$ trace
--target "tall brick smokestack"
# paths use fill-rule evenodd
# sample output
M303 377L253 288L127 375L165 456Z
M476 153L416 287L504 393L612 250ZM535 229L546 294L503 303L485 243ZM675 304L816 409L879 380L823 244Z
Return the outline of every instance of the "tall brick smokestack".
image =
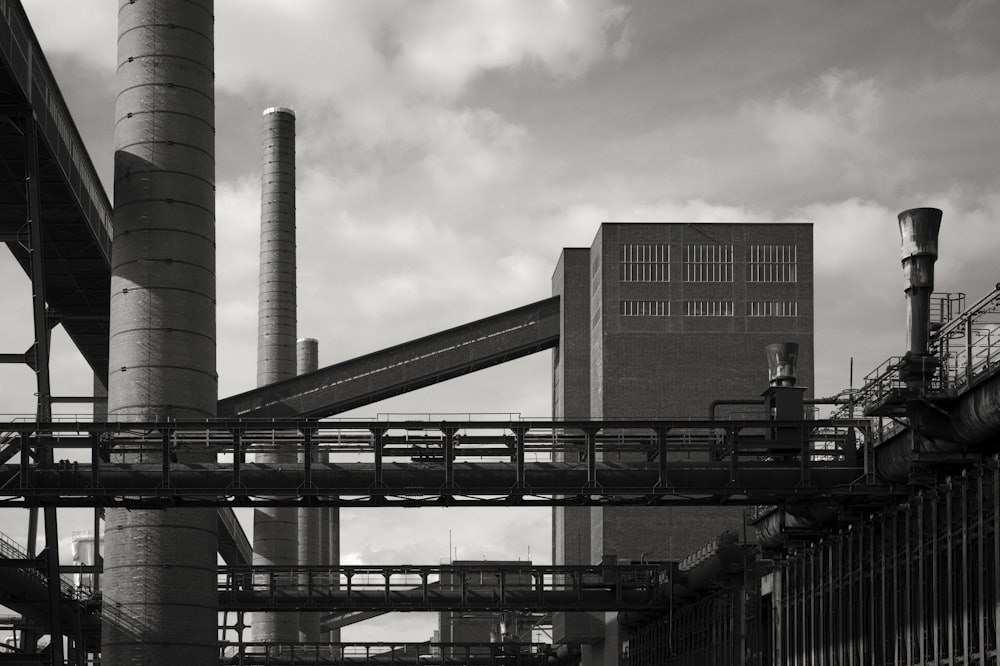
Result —
M295 114L291 109L276 107L264 110L263 118L261 209L257 385L263 386L296 376L296 284L295 201ZM295 507L256 508L254 515L254 565L294 565L298 563L298 516ZM299 623L297 613L273 613L259 612L253 614L252 629L253 640L294 643L299 639ZM273 450L256 454L257 462L295 463L297 458L294 450Z
M217 403L215 290L214 6L212 0L119 0L117 87L108 406L109 421L149 421L214 417ZM216 571L217 547L215 511L208 509L133 510L113 509L106 512L102 648L102 665L212 664L218 660ZM158 461L158 450L119 454L123 461ZM180 448L173 452L182 463L206 460Z

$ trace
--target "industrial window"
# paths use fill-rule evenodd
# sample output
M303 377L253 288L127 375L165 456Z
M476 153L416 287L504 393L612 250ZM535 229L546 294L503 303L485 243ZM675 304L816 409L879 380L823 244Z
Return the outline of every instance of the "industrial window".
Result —
M620 282L669 282L669 246L664 244L622 244L620 258Z
M685 316L700 317L730 317L734 316L734 305L732 301L722 301L698 300L696 301L685 301Z
M793 245L749 245L748 270L748 282L795 282L797 278L797 247Z
M733 245L719 245L695 244L685 246L685 280L689 282L733 282Z
M668 301L656 300L623 300L618 303L620 303L619 314L622 316L636 317L641 316L670 316L670 304Z
M797 301L754 301L748 303L748 316L753 317L793 317L797 316Z

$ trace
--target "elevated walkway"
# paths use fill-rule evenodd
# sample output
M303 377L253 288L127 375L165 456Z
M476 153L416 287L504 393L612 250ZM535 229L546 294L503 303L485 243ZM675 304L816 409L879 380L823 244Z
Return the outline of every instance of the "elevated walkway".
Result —
M239 664L243 666L275 666L289 664L309 666L547 666L552 663L552 650L547 644L505 642L501 643L377 642L306 643L284 644L268 642L221 643L220 664Z
M645 610L665 603L660 593L662 567L658 564L584 566L501 565L485 563L474 566L469 565L300 567L224 567L219 570L219 611L335 611L444 611L467 612L527 611L537 612Z
M550 421L331 422L291 419L267 421L227 420L157 423L11 423L21 463L0 465L0 496L25 505L57 501L62 506L285 506L455 505L459 504L584 505L623 504L717 505L777 504L815 500L847 504L886 502L905 491L869 474L871 449L851 450L844 442L870 441L869 420L725 421L672 420ZM38 446L90 449L90 463L44 463L31 460L26 452ZM102 458L102 433L112 436L120 449L147 452L149 463L109 463ZM276 465L244 462L247 454L272 447L300 456L304 463ZM187 449L214 453L221 463L184 464ZM784 431L781 456L775 456L773 442L762 433ZM315 462L323 451L332 462Z

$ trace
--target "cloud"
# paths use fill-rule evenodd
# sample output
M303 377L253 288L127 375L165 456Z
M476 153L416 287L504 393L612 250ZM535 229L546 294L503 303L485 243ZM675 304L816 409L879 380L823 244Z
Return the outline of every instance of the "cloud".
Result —
M219 85L240 87L278 83L301 99L338 98L361 93L376 99L391 96L455 98L473 79L485 72L534 64L557 77L576 77L623 45L609 41L608 32L625 22L628 10L612 0L591 0L569 3L557 0L504 2L437 0L417 4L406 2L325 2L306 0L278 8L264 0L230 0L217 3L217 39L220 52L237 52L237 46L281 42L282 49L239 49L246 57L220 60Z
M54 54L71 55L97 68L114 71L117 51L117 14L113 6L98 5L71 0L24 0L22 3L37 37L45 52L50 57ZM97 6L105 7L106 11L94 11Z
M622 24L629 13L624 6L605 0L568 3L561 0L516 0L500 3L488 1L434 0L422 5L409 4L394 26L397 36L397 65L407 81L419 81L421 87L449 97L458 94L477 76L484 72L534 65L562 78L579 78L591 67L612 54L622 59L628 50L621 42L609 43L609 30Z

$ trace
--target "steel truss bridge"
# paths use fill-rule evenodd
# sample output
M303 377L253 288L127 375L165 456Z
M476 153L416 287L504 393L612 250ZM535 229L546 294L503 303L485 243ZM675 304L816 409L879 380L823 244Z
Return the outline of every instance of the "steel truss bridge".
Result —
M270 610L307 611L448 611L471 612L524 611L528 612L641 610L665 601L660 592L670 576L670 569L659 564L579 566L498 565L484 563L480 565L431 565L279 567L222 567L219 571L219 611L266 611Z
M220 644L220 664L271 665L304 664L322 666L406 666L419 664L433 666L547 666L554 654L549 645L537 643L444 643L432 642L416 643L386 642L299 644L281 644L254 642Z

